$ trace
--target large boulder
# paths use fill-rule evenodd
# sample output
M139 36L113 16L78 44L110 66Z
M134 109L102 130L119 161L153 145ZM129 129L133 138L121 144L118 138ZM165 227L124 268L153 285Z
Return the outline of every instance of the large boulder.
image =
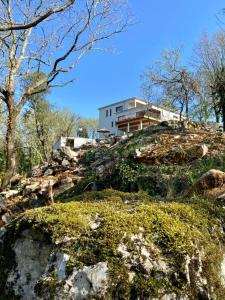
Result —
M61 150L62 154L68 159L73 161L77 161L78 152L76 152L72 150L68 147L62 147Z
M219 296L224 294L224 265L220 219L214 215L207 216L204 210L182 203L160 203L148 201L143 203L143 194L132 194L138 203L131 205L127 205L121 200L129 197L127 193L110 190L106 191L84 194L81 202L75 201L27 211L19 217L8 227L0 232L0 261L1 265L0 292L2 299L12 299L16 296L22 300L51 300L120 299L153 299L157 300L168 299L204 299L208 300L221 299ZM214 224L213 228L208 227L209 222Z
M196 184L196 188L198 192L202 192L216 188L222 188L225 182L225 173L219 170L213 169L212 169L207 172L208 173L203 174L197 182Z
M202 195L205 197L210 198L217 201L222 204L225 200L225 173L219 170L212 169L202 175L202 177L197 181L195 185L195 189L197 193Z

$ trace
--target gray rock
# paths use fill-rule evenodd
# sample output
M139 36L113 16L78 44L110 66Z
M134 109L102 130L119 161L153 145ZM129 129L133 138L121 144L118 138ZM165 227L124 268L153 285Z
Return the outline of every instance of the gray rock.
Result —
M6 200L11 198L12 197L16 196L20 193L19 192L18 190L7 190L9 191L4 191L0 193L0 197L3 199L7 199Z
M31 175L33 177L37 177L41 176L43 172L40 166L36 166L32 168Z
M68 177L63 177L60 181L61 184L65 184L73 182L73 179L71 177L67 176Z
M68 158L70 160L78 161L77 160L78 152L76 152L72 150L68 147L62 147L61 150L64 156Z
M62 157L59 151L57 150L53 150L52 155L52 159L58 162L61 162L63 158Z
M9 213L5 213L1 218L4 223L7 224L11 221L12 218Z
M61 165L65 167L70 165L70 162L66 159L64 158L61 164Z
M5 206L6 203L4 198L0 196L0 207L3 206Z
M10 273L7 279L7 286L13 290L16 295L21 296L21 299L26 300L33 300L37 299L34 292L34 288L40 278L44 273L49 257L51 250L51 246L45 241L37 241L35 237L32 238L32 234L29 230L25 230L22 235L22 237L16 240L14 247L16 266ZM39 237L40 240L40 234Z
M105 166L103 165L101 165L97 167L96 170L96 174L101 175L103 174L105 170Z
M40 183L38 182L36 182L30 185L28 185L24 188L23 193L25 195L31 194L32 193L40 189Z
M54 189L54 196L56 197L71 189L74 185L74 183L72 182L68 183L66 183L61 185L57 188Z
M222 284L225 288L225 255L224 253L223 258L221 265L221 278Z
M61 291L57 294L56 299L58 300L65 299L66 295L68 297L66 299L72 299L76 300L87 299L92 294L100 296L104 296L107 290L108 286L108 268L106 262L100 262L93 266L86 266L82 269L75 269L70 277L66 281L66 283Z
M44 176L48 176L52 175L54 171L52 171L54 170L50 168L48 169L44 172Z

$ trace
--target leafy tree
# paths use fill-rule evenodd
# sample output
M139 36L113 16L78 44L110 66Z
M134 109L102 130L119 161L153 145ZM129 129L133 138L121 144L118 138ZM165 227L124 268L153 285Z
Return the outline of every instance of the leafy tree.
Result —
M27 148L32 149L32 160L31 164L37 164L41 161L48 160L49 157L52 150L52 147L58 137L63 136L69 136L74 135L75 129L78 125L77 122L78 116L72 113L65 109L61 110L56 109L53 105L49 103L46 99L41 98L31 105L26 111L23 116L24 124L24 132L26 132L25 144Z

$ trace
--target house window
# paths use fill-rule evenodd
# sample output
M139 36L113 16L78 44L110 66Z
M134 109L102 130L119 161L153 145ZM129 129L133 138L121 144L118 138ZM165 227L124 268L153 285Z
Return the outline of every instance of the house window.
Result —
M110 107L110 116L112 116L112 109Z
M66 142L66 146L72 148L74 148L74 139L71 139L67 138Z
M106 117L108 117L108 108L106 111Z
M174 119L178 119L178 116L174 115L173 117Z
M114 127L114 122L112 120L111 125L111 127Z
M123 110L123 106L120 106L116 107L116 112L119 113L117 112L122 112Z

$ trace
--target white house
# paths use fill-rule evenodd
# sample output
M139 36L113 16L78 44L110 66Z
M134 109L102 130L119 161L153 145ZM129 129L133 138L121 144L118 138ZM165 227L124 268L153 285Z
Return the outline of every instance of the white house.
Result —
M142 129L150 125L159 123L163 121L174 120L179 120L179 113L160 106L161 105L154 104L142 99L135 97L133 97L128 99L113 103L103 107L99 108L99 127L102 128L108 129L111 135L121 136L126 132L131 132Z
M61 148L66 146L67 147L73 148L75 149L81 147L82 145L89 144L95 144L96 142L96 140L92 139L77 137L60 137L55 143L53 146L53 150L56 150L61 149Z

